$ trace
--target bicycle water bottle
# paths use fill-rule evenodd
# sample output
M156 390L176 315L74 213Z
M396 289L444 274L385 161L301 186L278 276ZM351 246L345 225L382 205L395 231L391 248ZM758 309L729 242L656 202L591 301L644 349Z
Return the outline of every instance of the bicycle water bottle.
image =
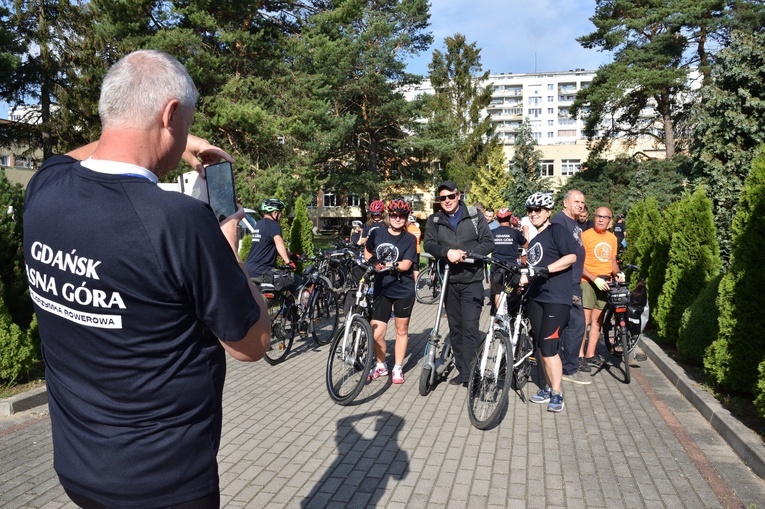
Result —
M300 303L301 307L305 309L308 303L308 301L310 296L310 292L307 290L303 290L302 295L301 293Z

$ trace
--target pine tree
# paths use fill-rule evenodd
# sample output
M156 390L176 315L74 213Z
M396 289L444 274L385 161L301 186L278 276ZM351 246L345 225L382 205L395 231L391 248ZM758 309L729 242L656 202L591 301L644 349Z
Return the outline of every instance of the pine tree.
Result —
M509 182L503 150L501 146L497 145L488 153L488 161L485 171L478 172L477 178L470 187L470 198L471 202L479 201L487 207L496 211L500 208L507 206L507 201L505 195Z
M670 244L664 284L658 302L656 317L657 330L664 340L674 345L677 340L678 330L684 310L690 306L698 295L719 272L721 264L716 236L711 200L707 198L703 188L699 188L692 194L686 194L679 202L676 211L677 216Z
M312 255L314 251L312 227L312 223L309 217L306 202L301 196L295 201L294 210L295 213L290 230L289 239L289 249L291 252L305 255ZM302 272L303 266L300 262L299 267Z
M515 138L514 151L509 167L510 185L506 192L506 198L512 211L524 211L526 199L535 192L542 191L543 184L540 174L540 164L542 156L542 152L536 148L537 143L534 137L528 117L523 123Z
M762 332L765 325L765 317L758 304L761 300L762 290L765 286L765 273L762 269L765 259L765 154L761 152L754 160L742 190L738 208L731 227L732 247L729 269L720 283L717 305L719 309L719 336L706 351L704 362L705 369L716 382L731 390L753 392L757 381L757 367L765 358L765 336Z

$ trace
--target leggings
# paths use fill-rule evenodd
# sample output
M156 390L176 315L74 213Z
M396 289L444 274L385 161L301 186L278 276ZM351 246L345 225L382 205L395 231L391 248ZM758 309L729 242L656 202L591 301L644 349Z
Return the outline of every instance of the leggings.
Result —
M531 333L535 340L536 345L543 357L552 357L558 354L560 339L568 321L571 304L563 304L541 303L533 301L529 301L527 306L528 314L531 326Z

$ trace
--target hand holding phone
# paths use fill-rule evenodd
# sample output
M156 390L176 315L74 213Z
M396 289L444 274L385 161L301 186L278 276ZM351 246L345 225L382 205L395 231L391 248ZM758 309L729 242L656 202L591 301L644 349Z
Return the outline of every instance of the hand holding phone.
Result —
M232 166L230 162L225 161L205 167L205 181L207 185L207 191L208 201L219 222L232 215L237 211L237 207Z

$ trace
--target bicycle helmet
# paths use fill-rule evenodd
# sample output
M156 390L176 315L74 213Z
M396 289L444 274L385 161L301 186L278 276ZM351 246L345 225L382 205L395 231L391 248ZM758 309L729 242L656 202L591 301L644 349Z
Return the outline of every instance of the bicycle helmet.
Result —
M407 220L411 223L415 223L417 222L417 218L414 215L410 214Z
M549 193L537 192L528 197L525 204L526 208L544 208L550 210L554 207L554 202L552 197Z
M276 211L281 211L285 209L285 204L280 200L276 198L270 198L265 200L264 200L261 206L261 211L268 213Z
M509 210L509 208L503 207L498 210L496 214L496 218L499 219L503 219L510 218L512 215L512 211Z
M379 200L374 200L370 203L369 208L369 210L371 214L380 215L384 212L385 206L383 202L384 201L377 199Z
M408 217L411 211L411 206L408 202L403 199L394 199L389 202L387 207L389 214L397 213Z
M363 225L362 221L358 220L353 220L352 222L352 226L355 227L360 227Z

